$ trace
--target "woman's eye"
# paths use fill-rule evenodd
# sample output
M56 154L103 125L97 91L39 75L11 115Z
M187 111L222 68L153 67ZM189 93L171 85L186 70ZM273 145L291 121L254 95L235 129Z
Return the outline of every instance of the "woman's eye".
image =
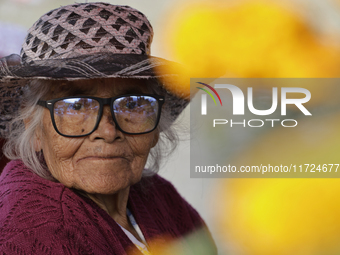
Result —
M126 105L127 108L130 109L134 109L136 106L136 102L127 102Z
M82 108L82 104L80 103L75 103L71 105L72 110L77 110L77 111L81 109Z

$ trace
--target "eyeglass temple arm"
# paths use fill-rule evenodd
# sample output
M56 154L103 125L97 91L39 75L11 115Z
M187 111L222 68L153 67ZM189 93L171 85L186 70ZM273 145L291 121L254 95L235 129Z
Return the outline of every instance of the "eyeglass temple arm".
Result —
M48 108L47 105L47 101L39 100L38 99L37 105L38 105Z

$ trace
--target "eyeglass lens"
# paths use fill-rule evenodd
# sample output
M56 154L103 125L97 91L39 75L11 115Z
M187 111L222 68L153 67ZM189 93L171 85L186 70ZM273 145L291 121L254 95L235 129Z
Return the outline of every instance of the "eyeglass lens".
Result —
M100 109L100 103L95 99L78 97L80 98L68 98L57 101L54 105L54 118L57 129L62 134L72 136L85 135L93 131L97 123ZM154 129L158 118L158 100L149 96L125 96L116 99L113 103L112 109L117 123L121 130L128 133L143 133Z

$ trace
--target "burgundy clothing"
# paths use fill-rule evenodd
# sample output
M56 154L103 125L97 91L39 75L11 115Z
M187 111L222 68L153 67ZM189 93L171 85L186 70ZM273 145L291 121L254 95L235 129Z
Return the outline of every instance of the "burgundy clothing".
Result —
M132 254L141 254L124 233L120 227L105 211L100 208L91 200L66 187L60 183L52 182L42 178L31 172L20 160L9 162L0 177L0 254L54 254L126 254L126 250L132 249ZM172 184L157 175L151 177L143 177L141 181L130 188L128 205L147 241L151 242L156 238L161 238L165 235L178 238L202 227L204 223L198 214L178 193Z

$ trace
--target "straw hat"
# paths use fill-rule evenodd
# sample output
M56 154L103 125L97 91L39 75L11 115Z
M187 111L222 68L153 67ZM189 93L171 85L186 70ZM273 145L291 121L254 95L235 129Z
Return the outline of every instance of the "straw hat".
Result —
M147 18L141 12L128 6L121 6L104 3L79 3L58 8L45 14L30 28L23 44L20 56L15 54L0 59L0 136L5 136L9 131L9 124L19 109L24 86L32 79L52 79L71 80L97 78L112 78L116 77L127 78L161 78L175 76L174 68L166 68L177 64L160 58L150 56L150 50L153 34L153 29ZM175 120L189 102L188 94L172 88L172 83L162 79L161 85L166 95L166 106Z

